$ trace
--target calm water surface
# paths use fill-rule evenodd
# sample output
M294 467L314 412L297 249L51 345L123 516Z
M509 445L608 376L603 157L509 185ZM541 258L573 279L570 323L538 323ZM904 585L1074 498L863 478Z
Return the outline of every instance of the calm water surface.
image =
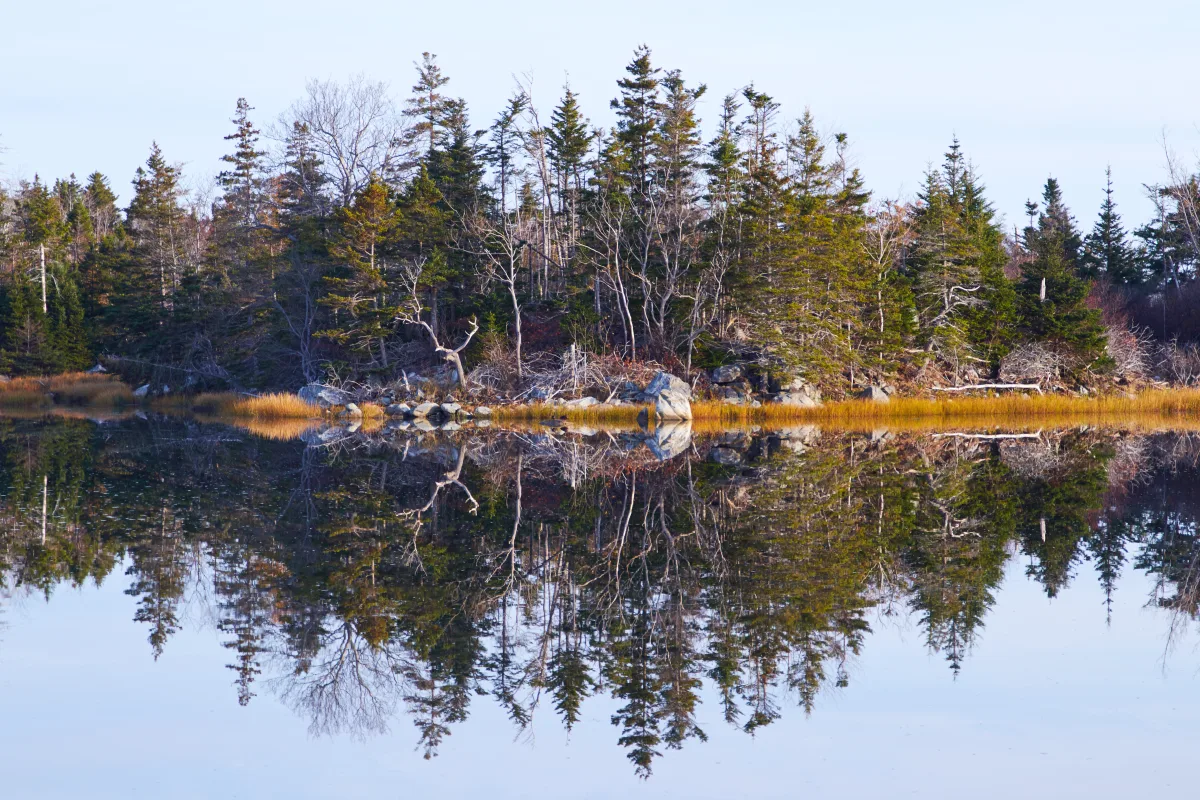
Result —
M159 419L0 421L0 760L5 766L4 797L786 797L811 796L1130 797L1185 789L1200 736L1200 658L1194 633L1200 604L1200 437L1080 428L1015 439L803 429L693 437L684 429L641 435L405 431L341 438L333 431L280 442L228 427Z

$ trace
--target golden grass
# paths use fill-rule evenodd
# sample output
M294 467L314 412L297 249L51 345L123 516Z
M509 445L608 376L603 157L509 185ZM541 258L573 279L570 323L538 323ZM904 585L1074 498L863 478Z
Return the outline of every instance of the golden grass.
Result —
M249 418L257 420L308 419L319 418L322 414L319 408L300 399L297 395L289 393L271 393L259 396L238 398L223 409L232 416Z
M772 428L817 424L833 427L868 428L885 426L924 429L965 425L1016 428L1063 425L1132 423L1139 427L1162 427L1163 421L1174 427L1200 426L1200 389L1166 389L1145 392L1137 396L1109 395L1098 397L1051 395L1017 395L936 399L897 398L886 404L857 400L836 401L813 409L789 404L766 404L757 408L711 401L697 401L692 404L693 426L698 432L757 426ZM580 410L559 405L533 404L495 408L496 422L526 423L546 419L564 419L577 424L634 426L640 409L647 408L653 421L653 409L648 406L594 407Z

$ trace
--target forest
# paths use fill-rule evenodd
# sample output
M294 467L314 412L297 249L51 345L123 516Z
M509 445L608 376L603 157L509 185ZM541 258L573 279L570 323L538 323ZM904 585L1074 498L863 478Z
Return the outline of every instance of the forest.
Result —
M1144 224L1127 226L1112 200L1112 181L1091 225L1078 223L1053 176L1032 191L1019 226L1006 229L963 145L954 139L922 177L914 197L882 198L869 192L846 133L827 134L809 110L786 110L755 84L724 96L716 120L701 121L697 108L708 87L656 64L641 46L615 82L611 129L592 124L582 99L567 86L545 105L523 84L483 122L474 121L432 53L422 55L409 96L396 99L385 85L360 75L343 82L311 80L303 97L273 123L262 123L247 98L234 105L222 168L211 190L197 189L156 143L134 174L130 201L119 208L112 176L34 178L0 189L0 374L43 375L102 365L124 376L195 390L293 390L312 381L388 385L439 368L464 390L521 398L580 352L609 373L652 363L688 378L723 364L742 363L773 377L795 376L836 398L877 383L913 389L1006 380L1093 391L1149 382L1191 384L1200 373L1200 321L1192 311L1200 249L1200 183L1193 172L1166 156L1162 180L1146 187L1158 213Z

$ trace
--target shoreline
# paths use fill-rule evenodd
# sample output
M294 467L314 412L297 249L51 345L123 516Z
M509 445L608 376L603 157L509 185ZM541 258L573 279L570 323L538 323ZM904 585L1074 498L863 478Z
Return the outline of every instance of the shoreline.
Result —
M941 397L896 397L883 402L860 399L837 400L813 407L773 402L756 407L703 399L691 403L692 426L709 429L817 424L851 427L904 424L921 426L965 424L1024 426L1141 417L1200 423L1200 388L1170 387L1151 389L1136 395L1126 393L1089 396L1054 394L1023 394ZM137 399L130 387L112 375L72 373L41 378L19 378L0 382L0 411L37 412L58 409L119 411L141 409L259 422L355 423L368 431L381 428L391 420L413 419L413 415L390 414L382 403L367 401L346 406L310 404L293 393L280 392L251 396L228 393L177 394ZM583 408L566 403L488 404L487 412L477 416L497 425L537 425L544 421L629 428L639 427L639 415L651 426L656 421L653 404L595 404ZM440 415L459 422L473 420L482 405L463 403L459 412Z

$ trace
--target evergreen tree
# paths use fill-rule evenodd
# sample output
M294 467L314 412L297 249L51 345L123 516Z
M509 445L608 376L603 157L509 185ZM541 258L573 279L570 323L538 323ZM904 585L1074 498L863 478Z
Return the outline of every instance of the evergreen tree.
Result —
M424 147L426 154L434 152L436 146L437 130L446 114L451 101L439 91L451 80L443 75L436 61L436 55L424 51L421 64L415 64L418 74L418 82L411 87L412 94L406 105L404 114L413 120L411 133L414 144Z
M336 327L322 334L368 354L377 349L380 367L389 367L387 340L396 311L388 290L388 268L394 265L394 237L401 218L387 187L377 176L373 176L359 193L351 206L340 208L335 215L336 233L330 245L330 255L340 266L335 274L325 278L330 290L322 302L335 311Z
M1074 220L1063 203L1059 186L1055 178L1048 178L1043 194L1043 208L1036 225L1026 229L1024 239L1033 259L1023 267L1023 276L1018 288L1022 330L1028 338L1046 344L1069 363L1071 372L1106 367L1104 331L1099 311L1086 305L1091 283L1079 275L1079 261L1082 242L1074 226Z
M1103 276L1115 284L1135 285L1141 282L1142 274L1137 254L1128 242L1127 236L1113 200L1111 166L1106 171L1105 199L1091 233L1085 238L1081 260L1081 273L1089 277Z

